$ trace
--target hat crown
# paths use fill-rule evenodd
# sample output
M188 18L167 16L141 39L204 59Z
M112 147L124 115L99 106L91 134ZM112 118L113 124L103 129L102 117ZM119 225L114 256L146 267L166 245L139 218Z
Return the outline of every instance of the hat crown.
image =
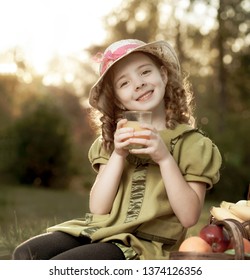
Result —
M108 47L104 52L101 59L101 62L99 70L100 76L117 60L130 52L135 49L146 44L145 42L139 40L133 39L125 39L127 40L122 40L115 42Z

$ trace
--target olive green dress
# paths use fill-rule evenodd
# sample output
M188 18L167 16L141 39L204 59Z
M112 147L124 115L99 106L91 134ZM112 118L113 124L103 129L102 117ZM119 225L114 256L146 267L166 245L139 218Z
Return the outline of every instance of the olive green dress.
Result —
M57 231L62 231L75 236L86 236L90 238L91 242L112 242L119 246L123 251L127 259L154 259L158 260L163 259L168 259L170 251L176 250L185 237L187 229L183 227L171 208L158 165L148 157L135 155L130 154L127 158L123 174L120 183L119 188L110 213L105 215L99 215L88 213L82 218L71 220L48 228L48 232ZM186 181L197 181L206 183L209 190L219 179L219 171L221 164L221 156L218 149L209 138L205 137L201 132L187 125L182 124L177 126L174 130L167 129L159 132L166 145L176 161ZM89 158L93 167L97 172L100 164L106 164L110 156L102 147L101 142L101 138L99 136L89 150ZM183 209L183 211L188 211L188 209Z

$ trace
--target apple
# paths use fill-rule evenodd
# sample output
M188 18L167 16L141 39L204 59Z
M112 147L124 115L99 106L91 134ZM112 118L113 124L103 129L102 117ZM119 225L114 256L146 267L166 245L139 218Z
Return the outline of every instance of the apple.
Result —
M230 237L228 233L222 226L213 224L210 224L205 226L200 230L199 235L199 236L207 242L212 247L212 251L215 252L224 252L228 247L230 243Z

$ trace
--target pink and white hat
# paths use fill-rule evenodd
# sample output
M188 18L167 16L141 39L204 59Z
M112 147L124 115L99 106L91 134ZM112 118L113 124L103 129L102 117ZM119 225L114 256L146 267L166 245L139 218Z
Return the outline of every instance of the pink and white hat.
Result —
M108 71L114 64L120 60L133 52L144 52L149 53L157 57L165 64L169 64L173 66L180 73L180 66L178 58L173 48L170 44L165 41L156 41L148 44L142 41L134 39L127 39L118 41L112 44L105 50L103 54L99 53L97 54L96 59L100 64L99 71L100 77L90 90L89 102L92 107L97 108L99 99L101 92L101 85L104 77Z

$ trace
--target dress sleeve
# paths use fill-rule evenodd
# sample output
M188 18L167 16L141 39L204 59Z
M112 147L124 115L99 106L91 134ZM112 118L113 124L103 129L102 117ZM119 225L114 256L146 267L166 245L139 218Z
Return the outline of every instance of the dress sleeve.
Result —
M181 171L186 181L194 181L203 182L207 184L207 189L211 189L220 179L220 170L222 162L222 158L218 148L209 138L205 136L198 132L195 132L188 135L183 136L178 142L174 150L174 155L175 155Z
M98 172L100 164L107 164L108 161L110 157L110 155L102 146L102 142L101 137L98 137L91 146L89 150L88 157L93 169L97 172Z

